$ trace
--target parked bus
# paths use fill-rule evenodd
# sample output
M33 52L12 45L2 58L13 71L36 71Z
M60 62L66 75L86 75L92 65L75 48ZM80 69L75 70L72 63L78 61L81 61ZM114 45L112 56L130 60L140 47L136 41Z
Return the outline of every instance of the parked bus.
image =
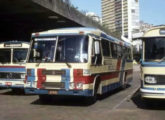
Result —
M27 72L27 78L25 86L25 92L28 94L38 94L41 100L46 100L49 96L56 95L62 95L85 96L92 99L90 100L96 100L96 94L102 94L115 89L119 87L126 87L126 85L132 78L132 70L133 72L132 63L132 50L131 45L125 42L119 40L113 37L109 36L103 32L97 29L89 28L66 28L64 29L58 29L37 33L32 34L31 47L28 54L28 58L26 66Z
M24 87L24 83L26 70L25 69L25 62L28 51L29 45L30 44L26 42L10 41L8 42L4 42L0 43L0 87L7 88L12 88L13 90L17 90L21 88L22 90Z
M164 99L165 97L165 26L159 26L150 30L145 33L142 39L143 41L143 53L141 63L141 90L140 88L142 98L160 98Z

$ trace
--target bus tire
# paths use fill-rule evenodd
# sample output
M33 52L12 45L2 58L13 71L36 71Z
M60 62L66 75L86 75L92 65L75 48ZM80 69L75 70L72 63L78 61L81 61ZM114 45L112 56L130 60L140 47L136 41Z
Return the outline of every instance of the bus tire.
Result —
M97 77L95 81L95 83L93 91L93 96L90 98L93 103L97 101L97 94L100 84L101 80L100 77Z
M88 104L92 104L96 102L97 100L97 93L101 80L100 82L100 77L96 77L94 81L93 94L92 96L88 97L85 98L85 100Z
M124 72L122 82L122 86L121 87L122 89L126 89L127 85L126 80L127 74L128 73Z

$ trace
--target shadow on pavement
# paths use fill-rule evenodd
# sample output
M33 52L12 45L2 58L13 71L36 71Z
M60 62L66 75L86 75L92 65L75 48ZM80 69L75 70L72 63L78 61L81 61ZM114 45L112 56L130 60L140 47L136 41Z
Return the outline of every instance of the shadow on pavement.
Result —
M48 100L44 101L43 101L39 99L36 100L31 103L31 104L36 105L49 105L64 106L85 106L83 107L87 106L90 106L96 103L92 101L91 101L87 98L86 97L70 96L51 96ZM122 89L120 88L102 95L99 95L96 102L99 101L100 101L109 97L121 91ZM126 89L130 87L130 85L128 85Z
M117 93L125 90L131 87L132 86L128 84L125 89L119 88L109 92L102 95L98 96L98 100L103 100L113 95L117 94Z
M28 96L30 95L26 95L23 89L19 90L6 89L5 91L0 93L0 95L4 95L17 96Z
M142 99L141 100L140 91L139 89L132 97L133 98L131 98L134 103L135 103L138 108L149 110L165 110L165 100L151 99L144 99L146 100Z
M78 97L66 96L54 96L50 98L46 101L42 101L39 99L38 99L31 103L31 104L36 105L48 105L63 106L85 106L83 107L93 105L94 103L89 102L85 99L87 98L82 97Z

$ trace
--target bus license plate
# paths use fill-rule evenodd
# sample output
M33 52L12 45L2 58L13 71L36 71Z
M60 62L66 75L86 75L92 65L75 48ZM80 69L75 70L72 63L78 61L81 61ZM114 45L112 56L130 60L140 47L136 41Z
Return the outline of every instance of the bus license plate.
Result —
M55 91L49 91L49 94L51 95L55 95L59 92Z
M5 85L7 86L11 86L13 84L10 82L6 82Z

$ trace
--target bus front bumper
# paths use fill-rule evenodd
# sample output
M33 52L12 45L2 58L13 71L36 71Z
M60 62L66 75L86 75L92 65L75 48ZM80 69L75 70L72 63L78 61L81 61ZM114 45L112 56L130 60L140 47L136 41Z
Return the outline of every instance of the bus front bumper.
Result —
M93 91L91 90L53 90L41 89L29 88L25 88L25 94L29 94L44 95L62 95L66 96L64 95L69 96L88 96L86 97L91 96L93 95Z
M24 88L24 84L23 81L10 81L12 80L8 81L7 80L5 81L0 81L0 88Z
M153 99L151 98L156 99L165 99L165 88L142 88L140 89L141 97L144 98L150 98Z

